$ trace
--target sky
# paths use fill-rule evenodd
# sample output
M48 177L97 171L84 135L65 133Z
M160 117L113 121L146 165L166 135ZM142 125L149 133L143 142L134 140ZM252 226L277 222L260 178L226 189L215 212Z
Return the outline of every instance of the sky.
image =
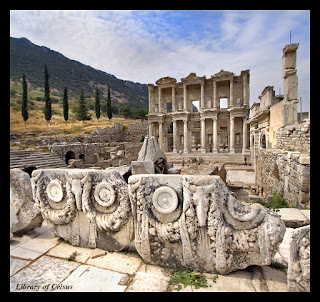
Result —
M60 11L10 10L10 37L25 37L33 43L59 52L70 59L75 60L99 70L112 74L118 78L146 84L153 83L162 77L169 76L177 79L177 81L193 72L200 76L210 77L222 69L233 72L238 76L242 70L250 69L250 105L259 101L258 97L266 86L274 86L275 94L284 94L282 71L282 50L285 45L290 43L290 30L291 32L291 43L299 43L297 54L298 99L302 98L302 111L309 111L310 93L310 11L292 10L287 11L271 10L246 11L238 10L128 10L74 10ZM300 103L297 109L300 113Z

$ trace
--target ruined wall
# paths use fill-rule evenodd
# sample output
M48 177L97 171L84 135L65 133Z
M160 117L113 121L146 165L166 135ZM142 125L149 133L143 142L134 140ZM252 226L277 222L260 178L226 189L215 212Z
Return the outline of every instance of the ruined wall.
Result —
M304 152L310 154L310 122L306 121L305 123L292 125L279 128L276 137L277 139L276 148L283 149L291 151L295 151Z
M310 156L303 155L299 152L293 152L281 150L266 150L260 149L256 164L256 183L259 193L266 198L275 190L282 194L288 203L295 206L297 205L310 207Z
M103 128L96 127L92 133L92 137L96 140L94 141L103 142L109 142L116 141L120 142L123 141L124 133L123 123L114 123L111 127L107 126Z
M134 141L135 142L140 142L142 137L144 137L148 135L148 121L146 120L142 120L144 121L138 121L137 123L131 124L128 125L128 130L126 133L125 137L125 141L130 142Z

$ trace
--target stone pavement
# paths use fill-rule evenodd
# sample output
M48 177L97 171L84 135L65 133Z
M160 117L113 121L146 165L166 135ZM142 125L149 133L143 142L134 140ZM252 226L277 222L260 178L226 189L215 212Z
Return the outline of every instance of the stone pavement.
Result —
M175 292L174 286L168 284L173 270L154 265L146 264L136 252L108 252L98 249L75 247L61 239L54 237L44 222L42 226L20 237L14 236L10 243L10 292L34 292L41 291L70 292L164 292L170 291ZM219 275L215 284L213 281L216 274L205 274L208 284L212 287L196 289L190 286L181 289L182 292L263 292L267 291L274 292L287 292L287 277L285 271L267 266L251 266L244 270L236 271L225 276Z

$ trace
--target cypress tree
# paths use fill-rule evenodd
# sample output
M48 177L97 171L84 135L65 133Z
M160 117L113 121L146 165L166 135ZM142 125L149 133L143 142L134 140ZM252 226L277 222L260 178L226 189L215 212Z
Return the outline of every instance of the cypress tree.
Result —
M52 116L51 105L50 93L49 84L49 75L46 64L45 67L45 84L44 82L45 88L45 109L44 107L45 118L47 122L47 126L49 125L49 121L50 121Z
M107 104L107 115L110 121L112 118L112 114L111 101L110 92L110 88L108 85L108 89Z
M68 117L68 112L69 108L68 104L68 100L67 87L64 87L63 100L63 110L64 120L66 121L66 125L67 125Z
M23 92L22 109L22 115L24 120L25 126L26 128L26 122L28 119L28 112L27 108L28 104L27 93L27 83L25 79L25 75L23 72Z
M84 100L83 94L83 90L81 87L80 92L79 104L77 110L77 119L82 121L86 120L90 120L91 118L91 117L88 112L88 110L86 104Z
M98 120L99 123L100 113L100 102L99 93L98 89L96 89L95 102L95 113Z

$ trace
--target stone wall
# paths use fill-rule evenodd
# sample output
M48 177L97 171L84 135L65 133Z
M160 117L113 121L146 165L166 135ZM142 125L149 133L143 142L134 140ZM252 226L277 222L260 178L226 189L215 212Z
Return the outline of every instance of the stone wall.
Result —
M294 151L305 152L310 154L310 121L306 121L300 124L296 124L279 128L276 136L277 138L276 148L290 151Z
M103 142L108 142L115 141L122 142L124 137L124 131L123 124L121 123L114 123L111 127L107 126L103 128L96 127L92 133L92 137L96 140L94 141Z
M125 141L130 142L134 141L135 142L140 142L142 137L144 137L148 135L148 122L147 120L143 120L133 124L129 124L128 127L128 131L126 132Z
M299 152L295 152L280 150L266 150L260 149L257 159L256 166L256 183L259 193L266 198L275 190L282 194L288 203L295 206L298 205L302 207L310 207L310 155L306 155Z

